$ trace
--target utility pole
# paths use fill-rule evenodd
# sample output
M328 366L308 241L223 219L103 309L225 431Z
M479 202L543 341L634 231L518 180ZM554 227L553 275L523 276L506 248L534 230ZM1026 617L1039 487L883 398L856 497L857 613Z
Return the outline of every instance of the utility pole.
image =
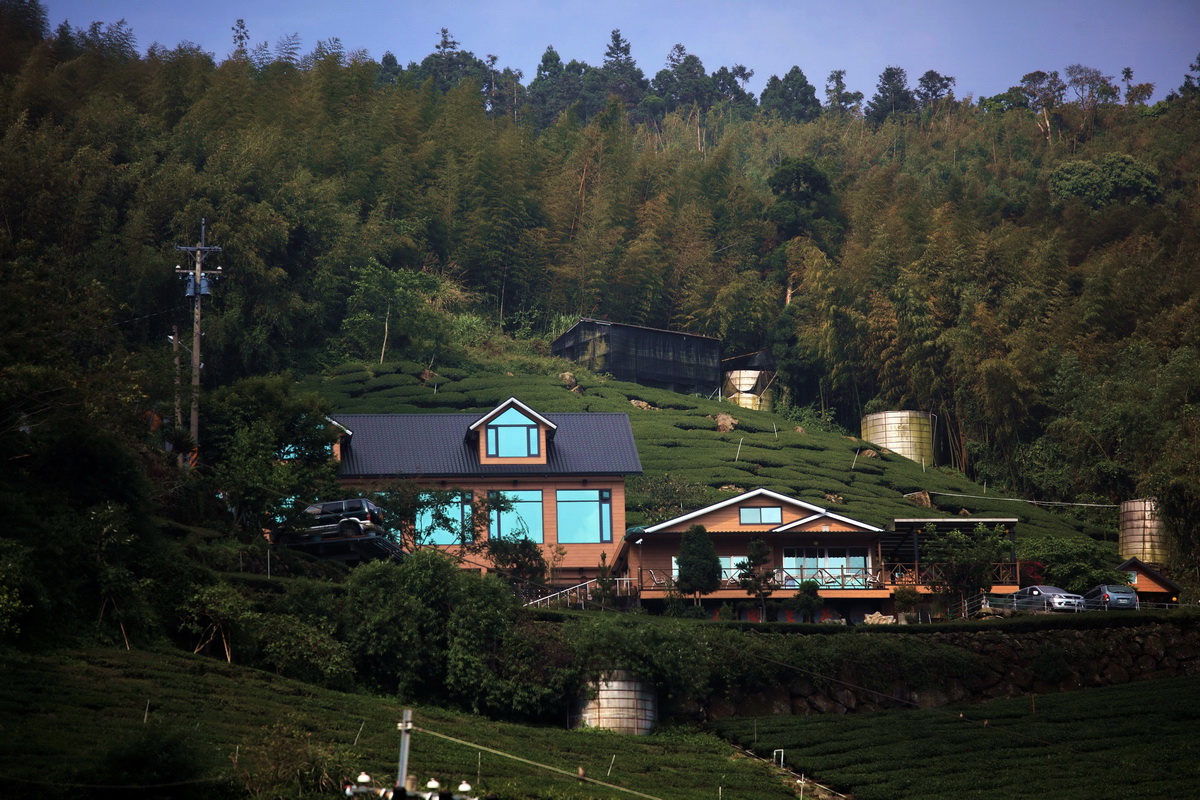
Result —
M182 413L181 388L182 384L179 330L178 324L173 326L171 339L173 348L174 364L175 371L174 380L175 395L174 400L174 430L178 433L182 428ZM177 462L180 467L184 466L184 454L180 451L177 455ZM176 446L179 440L176 436Z
M190 247L175 245L176 250L191 253L194 257L194 265L188 268L176 267L175 272L188 275L187 286L187 296L193 297L193 313L192 384L190 434L194 448L190 460L193 466L198 457L199 443L198 435L199 419L199 405L201 361L201 295L211 295L208 276L220 277L220 268L213 270L205 270L203 264L204 256L208 253L221 252L222 248L214 246L207 246L205 242L205 221L202 217L200 242L196 246Z

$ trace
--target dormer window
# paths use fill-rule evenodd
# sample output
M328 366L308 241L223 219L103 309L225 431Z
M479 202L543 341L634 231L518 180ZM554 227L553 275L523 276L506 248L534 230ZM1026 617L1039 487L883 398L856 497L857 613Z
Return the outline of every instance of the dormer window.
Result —
M539 437L539 426L515 408L510 408L486 425L486 455L490 457L511 458L523 458L540 456Z
M544 465L548 463L548 450L558 425L514 398L509 399L478 420L468 428L469 440L477 450L480 465Z

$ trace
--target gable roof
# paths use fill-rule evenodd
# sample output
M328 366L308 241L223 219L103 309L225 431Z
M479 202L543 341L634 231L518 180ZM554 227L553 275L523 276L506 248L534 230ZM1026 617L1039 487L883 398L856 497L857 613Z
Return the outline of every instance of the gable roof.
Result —
M334 422L354 432L341 447L342 459L338 472L340 478L449 478L502 476L612 476L641 474L642 470L627 414L621 413L577 412L537 415L557 432L547 450L547 464L480 464L472 428L490 416L472 413L436 414L333 414Z
M1181 587L1176 583L1148 565L1136 557L1131 557L1115 568L1119 572L1139 571L1173 593L1177 594L1181 591Z
M881 532L880 528L830 512L826 509L764 488L760 488L740 494L728 499L652 526L644 527L644 533L654 533L689 521L727 507L740 504L751 499L762 498L795 508L813 512L799 520L786 523L763 532L767 533L784 532L818 518L830 518L868 531Z
M511 397L505 401L469 426L469 430L475 431L500 416L510 408L514 407L540 425L545 425L548 429L547 435L552 436L557 429L557 425L514 397Z

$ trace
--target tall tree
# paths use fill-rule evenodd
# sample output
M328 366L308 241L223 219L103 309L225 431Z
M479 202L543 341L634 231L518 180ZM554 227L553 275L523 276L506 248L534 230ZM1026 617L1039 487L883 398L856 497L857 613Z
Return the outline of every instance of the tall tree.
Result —
M488 69L486 64L471 52L459 49L459 42L453 39L447 28L442 28L435 52L425 57L419 64L410 63L408 69L417 85L431 80L437 92L444 94L467 80L473 80L480 88L487 84Z
M797 66L793 66L782 79L772 75L761 94L760 106L764 112L771 113L786 121L801 122L814 119L821 113L821 107L816 95L815 89L808 81L802 70Z
M1125 66L1122 71L1122 81L1125 86L1124 100L1127 106L1145 105L1153 94L1155 86L1153 83L1133 83L1133 69Z
M861 91L849 92L844 81L846 70L832 70L827 79L825 91L826 99L826 109L832 113L843 115L857 112L861 105L864 96Z
M1076 137L1080 139L1090 138L1095 127L1097 110L1100 105L1115 102L1120 99L1120 90L1113 81L1113 76L1104 76L1099 69L1078 64L1071 64L1065 70L1068 88L1074 93L1077 106L1081 113L1076 128Z
M688 53L682 44L676 44L668 55L666 68L658 72L652 82L652 86L656 94L664 100L668 112L680 108L686 109L697 108L702 112L707 111L715 98L715 90L712 80L705 71L702 62L697 56Z
M1039 70L1025 74L1021 80L1021 87L1028 101L1029 106L1037 116L1039 126L1047 142L1051 141L1052 129L1051 113L1056 111L1062 103L1066 88L1057 71L1048 73Z
M766 621L766 600L774 591L776 583L773 562L773 549L760 538L755 538L749 544L747 550L747 558L735 565L738 571L738 578L740 587L758 601L761 621Z
M944 76L933 70L928 70L919 78L915 96L920 107L924 109L931 108L937 105L940 101L953 99L952 88L957 80L951 76Z
M564 111L571 110L582 121L586 121L599 112L607 96L602 72L583 62L572 60L564 65L557 51L551 45L544 53L535 77L529 85L527 94L530 112L538 128L543 129L553 124Z
M889 66L880 75L875 94L867 104L865 115L872 123L881 124L892 115L901 115L917 111L917 98L909 87L906 71L900 67Z
M715 99L713 105L719 105L743 118L747 118L753 110L755 104L753 94L745 91L745 83L753 74L753 70L749 70L743 65L737 64L732 69L723 66L710 76Z
M720 588L721 572L721 564L709 535L703 526L693 525L684 532L681 538L679 553L677 558L678 574L676 584L681 594L694 594L697 605L700 595L708 594Z
M628 111L635 109L645 95L649 87L649 82L632 57L630 43L622 37L619 29L613 29L601 68L608 93L617 95L624 103Z
M1190 72L1185 74L1184 81L1178 90L1178 94L1185 99L1193 100L1200 96L1200 62L1200 55L1198 55L1193 63L1189 67Z
M767 215L777 224L778 241L785 243L799 236L810 236L825 252L830 252L840 238L842 225L836 199L830 178L809 155L801 159L784 158L777 169L768 177L767 183L776 198Z
M33 47L50 35L46 8L40 0L0 0L0 74L14 73Z

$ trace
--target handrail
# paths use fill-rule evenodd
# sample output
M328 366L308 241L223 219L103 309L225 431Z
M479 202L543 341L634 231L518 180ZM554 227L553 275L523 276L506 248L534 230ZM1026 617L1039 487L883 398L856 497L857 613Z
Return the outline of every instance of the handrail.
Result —
M590 587L600 584L601 579L592 579L559 591L525 603L524 607L549 607L559 602L565 605L577 601L583 603L591 600L593 593ZM634 583L632 578L608 578L602 580L613 583L616 596L629 596L633 594Z

